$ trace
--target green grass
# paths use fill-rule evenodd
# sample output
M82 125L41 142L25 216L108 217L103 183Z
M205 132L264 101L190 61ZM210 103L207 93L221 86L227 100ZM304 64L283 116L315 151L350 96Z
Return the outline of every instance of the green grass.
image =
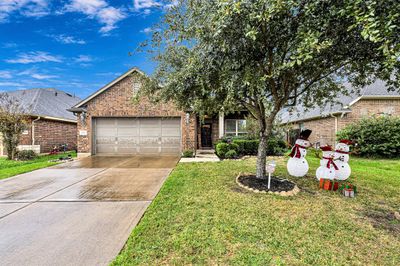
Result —
M320 162L317 158L310 156L310 176L303 178L288 178L296 182L303 191L296 196L288 198L267 194L253 194L239 188L235 183L235 177L240 172L255 172L255 160L251 159L243 161L225 161L217 163L205 163L179 164L170 176L136 228L132 233L124 249L112 264L117 265L185 265L189 264L202 265L269 265L400 265L400 222L393 217L394 212L400 209L400 160L372 160L351 158L353 173L350 181L358 186L359 193L355 199L345 198L335 192L322 191L318 189L318 183L312 176ZM276 172L282 177L286 177L285 159L281 158Z
M0 180L20 174L47 167L58 164L57 162L48 162L51 160L57 159L62 156L66 156L70 153L73 157L77 157L75 152L69 152L65 154L61 153L58 155L46 155L40 156L34 160L26 161L18 161L8 160L5 158L0 158Z

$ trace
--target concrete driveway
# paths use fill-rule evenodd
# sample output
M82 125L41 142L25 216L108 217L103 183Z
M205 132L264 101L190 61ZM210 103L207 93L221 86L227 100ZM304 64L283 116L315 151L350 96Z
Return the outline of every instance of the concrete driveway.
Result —
M106 265L119 253L132 230L158 192L166 178L178 161L179 157L108 157L95 156L45 169L39 170L0 181L0 257L1 265Z

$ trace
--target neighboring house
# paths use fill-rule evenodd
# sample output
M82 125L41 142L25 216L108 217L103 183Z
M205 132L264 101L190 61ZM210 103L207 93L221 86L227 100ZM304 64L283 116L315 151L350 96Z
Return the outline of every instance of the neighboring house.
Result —
M348 96L342 95L338 97L339 104L332 104L321 107L317 107L306 110L299 105L290 111L286 110L281 113L281 123L288 126L287 137L288 142L292 144L299 131L306 128L313 130L309 140L316 145L326 145L324 144L334 145L336 140L336 133L348 125L356 122L364 118L382 116L400 116L400 94L397 92L388 92L383 81L377 81L374 83L365 87L358 93L353 93Z
M197 115L185 110L179 110L171 103L153 103L146 98L142 98L139 102L134 102L133 97L141 85L139 75L146 75L137 68L133 68L100 89L70 109L78 118L78 156L128 154L139 154L143 155L152 154L160 155L179 154L184 150L191 150L212 148L216 140L226 134L233 135L245 133L245 122L243 116L237 115L209 117L202 122Z
M76 149L77 121L76 117L66 109L80 101L78 97L56 89L50 88L41 88L37 89L22 90L7 92L10 96L16 99L29 111L30 115L28 126L21 136L19 149L30 149L40 153L46 153L52 151L55 146L67 144L68 150L72 150ZM0 155L7 155L2 141L0 141Z

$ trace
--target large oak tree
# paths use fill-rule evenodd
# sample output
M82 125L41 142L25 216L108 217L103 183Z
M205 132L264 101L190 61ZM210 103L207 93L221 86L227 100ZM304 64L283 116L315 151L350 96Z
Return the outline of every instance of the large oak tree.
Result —
M386 81L389 89L399 88L399 5L398 1L323 0L181 0L168 10L160 23L154 26L152 36L148 43L144 45L158 63L155 73L146 83L142 91L159 100L174 101L179 107L192 110L200 114L208 114L221 111L246 110L258 121L260 143L258 151L257 169L256 174L259 179L265 177L266 143L272 132L278 113L287 105L302 104L307 107L324 103L332 99L339 93L348 93L342 82L350 82L356 90L378 78Z

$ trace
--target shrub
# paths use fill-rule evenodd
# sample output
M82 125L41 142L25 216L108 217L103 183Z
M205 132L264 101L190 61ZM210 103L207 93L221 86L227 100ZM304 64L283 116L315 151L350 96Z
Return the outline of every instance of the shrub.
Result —
M259 142L258 140L252 140L240 139L236 139L232 142L237 145L238 145L238 154L243 155L256 155L258 150Z
M26 161L35 159L37 156L37 154L32 150L22 150L17 153L17 157L19 160Z
M193 150L184 150L182 154L182 157L186 158L190 158L194 157L194 153Z
M231 159L237 158L237 152L234 150L229 150L227 153L226 151L225 158L230 159Z
M259 140L258 140L233 139L233 143L238 145L238 154L243 155L257 155L258 152ZM281 139L276 137L272 137L268 140L267 145L267 155L282 155L286 152L287 148L286 142Z
M379 118L373 118L363 119L356 123L350 125L346 127L337 134L337 139L348 139L356 143L357 145L351 148L353 153L364 157L380 157L387 158L400 157L400 118L388 117L381 117Z
M286 151L288 147L287 148L286 142L282 139L275 137L271 137L267 142L267 155L278 156L279 156L283 155Z
M239 147L237 144L233 143L228 143L230 144L223 142L218 142L216 146L216 152L217 156L221 158L225 158L227 152L231 150L234 150L237 154L238 152Z

